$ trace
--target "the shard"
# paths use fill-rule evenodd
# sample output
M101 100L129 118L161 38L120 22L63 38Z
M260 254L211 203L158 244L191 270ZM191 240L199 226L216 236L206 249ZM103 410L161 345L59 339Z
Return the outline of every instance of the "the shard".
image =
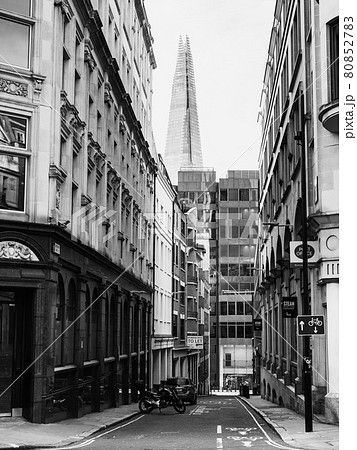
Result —
M177 183L178 171L182 168L186 168L203 167L203 162L200 138L199 124L197 110L196 93L193 62L188 35L184 43L180 35L179 43L178 56L173 83L170 109L164 161L169 173L171 181L175 186Z

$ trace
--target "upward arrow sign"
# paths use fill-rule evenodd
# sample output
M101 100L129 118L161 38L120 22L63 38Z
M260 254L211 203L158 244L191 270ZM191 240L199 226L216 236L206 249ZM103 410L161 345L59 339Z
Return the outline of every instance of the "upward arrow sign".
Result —
M304 321L300 321L299 323L301 330L302 331L303 331L305 322Z

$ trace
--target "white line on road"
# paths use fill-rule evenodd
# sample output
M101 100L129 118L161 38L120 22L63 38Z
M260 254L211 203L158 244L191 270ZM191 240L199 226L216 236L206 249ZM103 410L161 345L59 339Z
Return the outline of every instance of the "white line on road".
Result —
M222 426L221 425L217 425L217 434L222 434Z
M99 435L92 439L90 439L77 445L71 446L61 447L57 447L56 450L68 450L80 448L84 447L91 444L97 439L109 433L111 433L117 430L133 423L139 420L145 416L141 414L141 416L126 423L118 426L107 431Z
M217 449L223 449L223 442L222 438L217 438Z
M268 440L267 443L278 448L286 450L291 450L291 447L286 447L277 443L273 441L261 426L257 421L255 417L254 416L245 405L243 401L242 401L237 397L234 398L246 409L246 410L251 416L260 429L267 439ZM297 448L296 450L302 450Z

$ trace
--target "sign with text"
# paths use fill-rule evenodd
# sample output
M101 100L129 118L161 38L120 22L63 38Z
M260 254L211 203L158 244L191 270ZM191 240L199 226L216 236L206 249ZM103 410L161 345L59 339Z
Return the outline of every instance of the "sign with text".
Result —
M187 346L194 349L203 349L203 336L188 336L187 339Z
M296 318L297 316L297 297L282 297L281 308L282 306L282 317L285 318Z
M303 261L303 246L302 241L291 241L290 244L290 264L297 264L302 265ZM308 264L312 264L317 262L319 257L318 250L318 241L308 241L307 246L307 254Z
M298 315L297 318L298 335L301 336L323 334L325 334L324 329L324 316L320 315Z
M262 331L262 319L253 319L254 331Z

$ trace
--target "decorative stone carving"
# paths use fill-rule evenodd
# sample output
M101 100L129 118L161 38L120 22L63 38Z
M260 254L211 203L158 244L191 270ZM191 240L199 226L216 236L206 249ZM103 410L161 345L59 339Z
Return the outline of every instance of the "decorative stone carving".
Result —
M84 50L84 60L88 65L92 72L97 65L97 64L94 59L92 52L93 48L93 45L89 39L85 39Z
M60 210L61 200L61 184L62 183L58 182L56 184L56 193L55 202L55 206L57 210Z
M119 132L120 130L121 134L125 134L126 129L125 120L125 116L122 114L120 114L119 125Z
M110 83L106 82L105 81L104 88L104 101L107 105L111 106L111 105L113 102L114 101L112 96L111 93L112 88L111 87Z
M32 82L33 92L38 95L41 94L43 85L45 78L45 77L38 75L33 75L32 78Z
M0 79L0 92L4 92L12 95L28 97L28 85L25 83L20 83L12 80Z
M55 6L59 6L61 9L61 11L64 16L66 21L69 22L73 16L74 15L73 11L70 6L68 0L54 0L54 4Z
M13 259L27 261L39 261L38 257L35 254L30 248L18 242L14 241L0 241L0 259Z

